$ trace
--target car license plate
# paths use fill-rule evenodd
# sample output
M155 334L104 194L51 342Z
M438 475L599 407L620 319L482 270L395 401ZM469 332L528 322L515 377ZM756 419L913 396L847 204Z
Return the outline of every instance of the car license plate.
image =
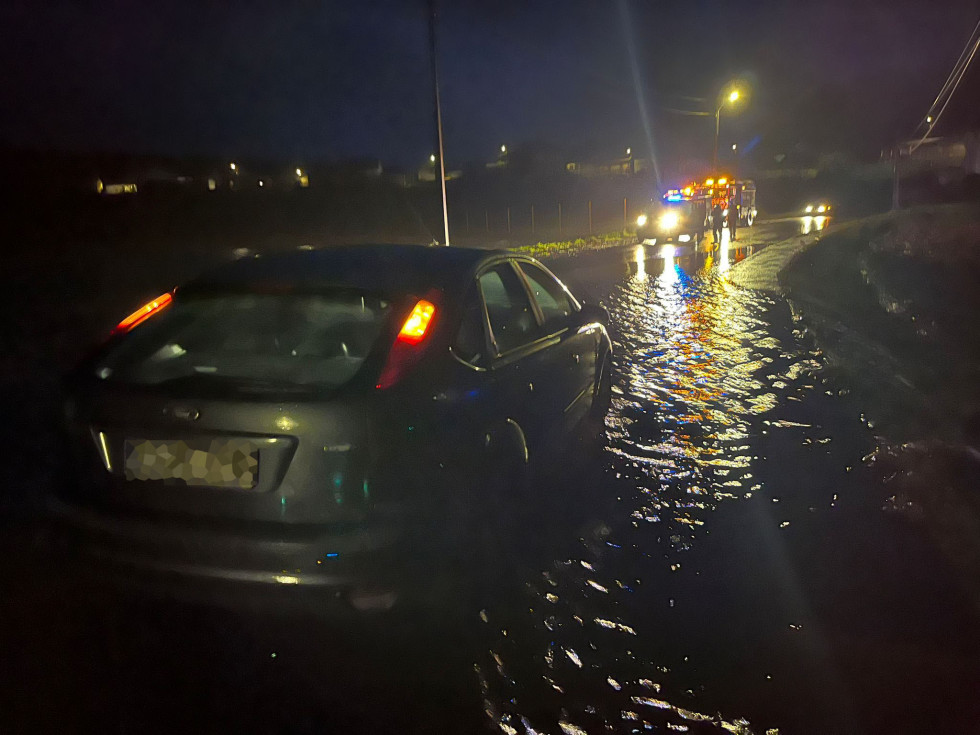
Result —
M191 486L202 486L253 489L258 481L258 449L254 443L247 440L219 439L201 441L126 439L125 444L125 476L127 480L140 480L175 481Z

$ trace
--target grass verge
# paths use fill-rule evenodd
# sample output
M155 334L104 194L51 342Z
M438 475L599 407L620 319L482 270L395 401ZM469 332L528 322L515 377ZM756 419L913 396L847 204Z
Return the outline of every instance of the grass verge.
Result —
M980 207L972 204L923 207L859 220L823 237L819 243L796 256L779 275L779 283L826 355L829 367L867 408L867 419L876 431L898 442L925 435L952 441L963 440L964 427L980 413L980 267Z

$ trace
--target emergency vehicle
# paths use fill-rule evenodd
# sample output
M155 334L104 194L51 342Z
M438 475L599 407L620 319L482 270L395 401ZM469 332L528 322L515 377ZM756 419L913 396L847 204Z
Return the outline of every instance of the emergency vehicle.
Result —
M637 236L640 243L649 240L659 242L677 242L698 244L703 237L707 227L710 207L710 198L693 183L682 189L673 189L664 194L660 201L651 200L650 205L637 217L636 224Z
M709 215L710 221L710 210L717 204L722 207L725 219L724 225L727 226L727 220L733 207L738 214L739 225L752 226L758 214L756 206L756 188L754 182L750 180L731 180L724 176L716 178L708 178L694 190L710 200Z
M752 226L757 216L755 183L750 180L731 180L724 176L706 179L702 182L692 182L680 189L670 189L659 201L651 200L650 205L639 214L636 221L636 229L639 242L650 240L661 242L673 241L698 244L712 226L711 212L716 203L722 207L725 219L721 226L727 226L727 220L733 206L738 215L740 225Z

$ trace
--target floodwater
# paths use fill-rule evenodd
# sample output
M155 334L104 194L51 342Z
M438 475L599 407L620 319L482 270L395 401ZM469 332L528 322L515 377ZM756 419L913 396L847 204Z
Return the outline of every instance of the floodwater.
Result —
M572 478L539 484L540 522L500 544L513 563L456 622L329 619L315 614L260 612L78 591L70 586L72 560L62 560L59 585L32 568L17 575L0 610L5 642L0 719L10 731L170 732L174 731L618 733L657 732L849 733L975 731L980 713L980 620L961 569L933 534L889 509L889 494L864 460L876 447L876 438L842 388L824 381L822 357L781 298L736 288L726 273L746 250L677 258L641 245L631 257L566 264L561 272L585 297L606 304L615 324L614 396L602 449Z
M648 246L639 248L629 274L593 295L607 303L616 326L616 388L601 465L585 486L590 522L561 548L566 553L521 580L520 598L503 597L485 610L491 643L480 668L488 711L504 732L641 732L646 731L915 732L968 721L976 711L978 614L964 593L958 569L920 530L887 513L888 499L863 459L876 443L857 406L821 378L822 358L779 298L736 288L725 275L744 252L720 250L716 258L650 259Z

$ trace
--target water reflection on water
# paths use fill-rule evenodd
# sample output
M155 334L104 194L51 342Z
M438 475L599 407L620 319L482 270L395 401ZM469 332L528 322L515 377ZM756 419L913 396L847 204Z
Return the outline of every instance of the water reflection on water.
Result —
M801 234L805 235L822 230L829 225L830 218L824 215L812 216L807 215L801 218Z
M671 257L643 262L650 248L637 247L635 274L615 287L606 300L616 327L616 382L601 476L594 486L617 497L595 497L591 502L602 507L577 537L569 540L559 552L568 554L528 575L517 604L505 594L481 614L491 641L488 659L479 662L487 713L504 732L636 732L652 728L686 731L707 720L733 733L749 726L734 714L701 711L691 677L675 678L674 671L711 663L687 660L684 622L676 616L671 580L695 572L685 568L687 552L712 530L712 512L722 504L740 503L761 488L753 472L753 442L768 412L788 397L806 389L815 361L796 345L778 342L768 318L774 302L767 296L734 287L725 274L736 251L730 254L726 244L712 255Z

